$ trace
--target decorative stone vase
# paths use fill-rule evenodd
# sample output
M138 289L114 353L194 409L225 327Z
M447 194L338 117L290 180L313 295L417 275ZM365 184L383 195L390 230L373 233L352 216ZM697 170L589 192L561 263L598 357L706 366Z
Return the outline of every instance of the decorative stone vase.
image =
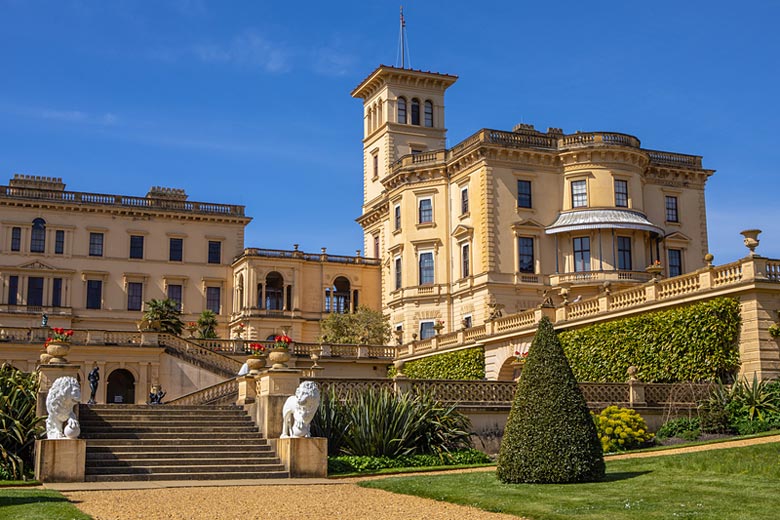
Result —
M654 280L657 280L659 276L663 271L663 266L659 264L652 264L645 269L648 273L652 275Z
M50 360L51 360L52 356L45 352L44 352L39 355L40 364L42 365L49 364Z
M750 229L748 230L744 230L740 232L744 237L744 245L748 248L750 252L750 257L755 256L755 249L759 244L760 240L757 238L762 231L758 229Z
M46 352L50 357L48 364L63 364L67 363L66 357L70 350L70 344L65 342L55 341L51 341L46 347Z
M289 349L277 347L273 347L268 354L268 358L273 364L271 368L276 370L288 368L287 364L291 357Z
M249 375L257 375L261 369L266 366L266 361L265 356L249 356L246 361L249 371Z

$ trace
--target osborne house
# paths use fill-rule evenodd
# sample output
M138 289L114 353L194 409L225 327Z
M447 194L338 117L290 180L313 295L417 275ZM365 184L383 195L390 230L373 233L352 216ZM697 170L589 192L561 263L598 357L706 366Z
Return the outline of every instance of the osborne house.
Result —
M391 364L475 346L484 348L487 380L512 380L514 353L528 349L537 320L547 315L559 330L725 295L739 298L742 311L740 350L743 375L780 376L779 344L768 333L780 307L780 262L755 254L756 234L746 231L746 258L731 264L714 266L708 246L705 189L713 170L704 167L700 156L644 148L636 136L608 131L539 130L525 123L506 130L480 129L448 149L444 93L458 80L457 76L380 65L351 92L363 102L363 205L357 221L364 231L363 249L354 256L333 255L327 251L275 250L244 244L245 229L253 221L242 206L219 202L189 200L185 187L135 188L136 195L70 191L62 178L15 174L0 191L0 359L26 371L34 371L51 326L74 330L69 362L77 365L81 382L96 365L102 377L96 398L98 403L146 403L152 385L164 388L170 400L233 379L246 356L248 345L284 332L295 340L290 366L331 378L383 378ZM336 345L321 337L319 322L330 313L352 313L359 305L382 311L395 333L388 345ZM195 322L205 309L217 315L217 339L197 339L191 326L180 336L139 330L146 301L167 298L176 302L185 323Z

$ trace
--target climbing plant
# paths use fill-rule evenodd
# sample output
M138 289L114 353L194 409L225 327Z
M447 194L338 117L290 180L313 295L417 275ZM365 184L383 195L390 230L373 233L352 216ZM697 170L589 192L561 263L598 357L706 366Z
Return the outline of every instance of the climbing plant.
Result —
M732 298L720 298L675 309L648 313L562 332L558 336L577 380L597 382L626 381L628 366L638 367L638 377L645 382L670 382L727 379L735 375L740 365L738 343L741 320L739 302Z
M464 380L480 380L485 378L485 359L483 347L476 347L432 356L406 363L403 368L403 372L407 377L415 379L441 379ZM392 366L388 373L389 377L393 377L396 372Z

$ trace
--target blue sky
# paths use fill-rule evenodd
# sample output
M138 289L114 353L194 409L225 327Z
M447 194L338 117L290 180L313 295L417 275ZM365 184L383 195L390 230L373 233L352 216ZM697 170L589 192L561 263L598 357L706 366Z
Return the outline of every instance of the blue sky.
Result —
M244 205L254 220L247 229L246 246L317 251L325 245L331 253L350 254L362 246L361 230L354 220L360 213L362 108L348 93L379 64L396 64L399 1L292 2L169 0L152 1L0 0L0 182L17 173L62 177L70 190L143 195L152 184L185 188L191 199ZM446 96L450 147L482 127L510 130L518 122L563 128L564 132L603 130L624 132L640 137L643 147L705 156L704 167L718 170L707 185L710 249L720 264L746 255L738 231L755 226L764 230L758 253L780 259L777 148L780 38L776 26L780 13L779 2L672 1L638 2L417 2L405 4L412 67L461 76Z

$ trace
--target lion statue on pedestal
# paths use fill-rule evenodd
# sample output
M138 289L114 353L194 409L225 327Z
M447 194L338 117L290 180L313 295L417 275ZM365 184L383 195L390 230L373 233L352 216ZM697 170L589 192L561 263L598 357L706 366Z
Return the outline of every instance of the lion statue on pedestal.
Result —
M48 439L76 439L80 434L80 425L72 408L80 402L81 396L80 386L76 378L68 376L58 378L53 382L46 399L46 406L48 414L46 421L46 434Z
M292 438L311 437L310 430L310 424L320 404L320 392L317 384L311 381L305 381L300 384L296 390L295 395L289 397L286 401L283 408L283 418L281 438Z

